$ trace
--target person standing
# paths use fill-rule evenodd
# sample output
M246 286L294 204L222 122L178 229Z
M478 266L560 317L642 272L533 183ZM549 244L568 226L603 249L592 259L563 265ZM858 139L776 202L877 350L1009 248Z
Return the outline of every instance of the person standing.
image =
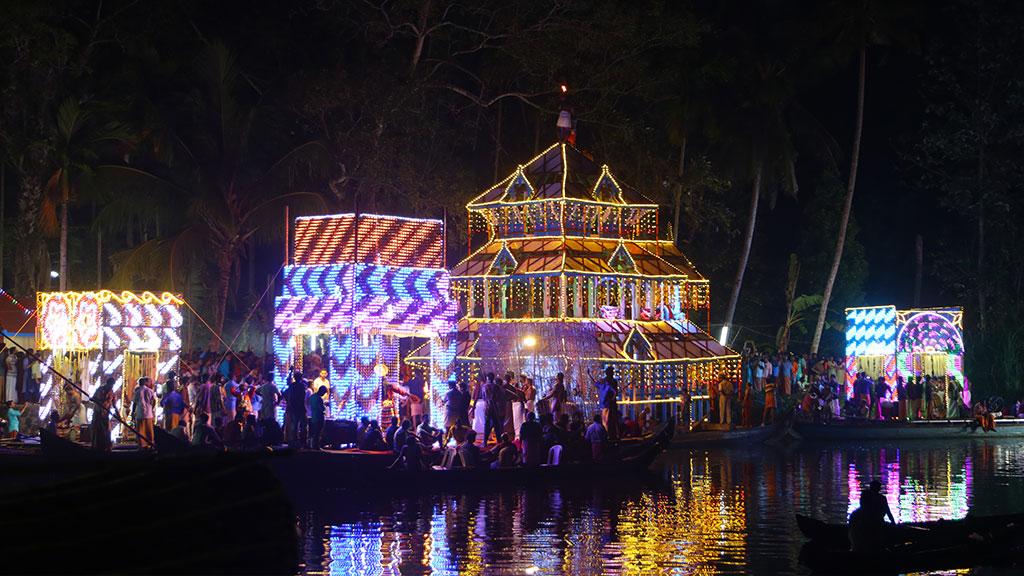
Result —
M542 400L550 402L550 411L556 421L565 411L565 407L568 397L566 388L564 382L564 373L560 372L556 374L555 384L551 390Z
M520 439L519 431L525 418L524 395L525 382L527 378L525 375L521 375L518 382L508 381L511 388L509 391L512 401L513 434L516 439Z
M485 388L486 408L485 428L484 432L483 441L485 445L489 442L491 430L493 430L496 442L500 441L503 431L506 414L505 407L507 403L503 384L500 379L493 378L489 375L487 384Z
M408 381L410 417L414 426L418 426L422 418L423 412L423 401L425 389L425 382L422 368L416 368L414 372L414 376Z
M281 394L279 390L272 380L267 380L257 388L257 393L260 399L260 406L258 416L261 423L265 423L276 419L276 409L281 399Z
M210 403L210 413L213 427L220 432L224 424L225 407L224 386L225 378L221 373L216 373L212 381L209 395Z
M909 376L907 380L908 414L908 420L913 421L920 418L921 400L923 393L922 387L918 379L913 376Z
M443 447L448 441L455 428L460 422L460 417L459 415L463 408L462 394L456 387L455 382L449 380L448 385L448 392L446 393L443 401L445 406L444 437L441 443Z
M223 386L223 412L222 419L226 423L235 421L240 393L240 384L232 377Z
M181 395L173 384L173 380L169 380L170 389L165 393L160 402L163 409L163 426L166 430L171 431L177 427L184 411L185 405L184 400Z
M113 406L114 399L113 388L116 381L111 376L94 393L91 399L94 405L90 429L91 433L92 449L100 451L107 451L111 450L109 414Z
M782 394L788 396L792 394L792 379L793 375L792 371L793 365L791 359L782 356L778 362L779 374L779 380L781 384Z
M477 378L472 390L471 408L472 416L472 427L478 436L483 437L486 424L486 409L487 403L485 390L486 378L482 375ZM486 436L484 440L486 443Z
M873 404L872 415L874 419L884 420L884 416L882 406L882 402L888 395L890 391L890 387L887 383L884 374L880 374L876 381L875 381L873 393Z
M326 415L326 406L325 401L328 391L327 386L320 385L317 390L310 398L310 448L314 450L321 450L321 436L325 425Z
M617 400L619 392L619 386L618 382L614 376L614 368L609 364L605 369L605 377L599 381L594 382L598 391L602 422L607 435L608 439L614 441L617 437L618 421Z
M459 397L460 403L457 416L457 425L463 427L469 427L470 423L470 413L471 397L466 385L465 382L458 382L456 386L460 395Z
M154 426L155 393L152 387L150 378L142 377L138 381L134 392L132 406L132 413L137 433L138 442L141 449L152 449Z
M774 377L768 377L765 382L765 393L764 408L762 416L762 425L767 425L770 421L773 425L775 421L776 399L776 386Z
M734 392L734 385L732 381L727 375L723 375L718 383L719 405L719 423L731 426L732 422L732 399Z
M286 392L286 439L291 446L302 446L305 434L307 417L306 404L306 388L300 371L296 370L293 374L292 380Z
M5 375L4 379L5 387L5 400L17 401L17 356L15 353L8 351L4 359Z
M895 388L897 397L898 407L898 420L902 422L906 420L908 411L907 404L907 389L905 381L901 373L897 373L896 378L896 384Z
M535 413L536 407L536 402L537 390L533 379L527 377L523 391L524 401L524 408L527 414L531 413Z

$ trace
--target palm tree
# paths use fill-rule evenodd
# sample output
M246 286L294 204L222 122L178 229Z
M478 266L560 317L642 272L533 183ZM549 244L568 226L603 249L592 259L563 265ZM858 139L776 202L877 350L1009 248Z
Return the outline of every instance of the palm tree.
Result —
M748 78L744 73L738 76L740 86L744 91L740 104L730 115L726 138L735 144L734 150L747 151L736 156L744 159L741 169L746 172L750 191L749 207L740 254L723 325L721 339L727 341L734 316L748 263L757 221L761 197L767 183L782 181L782 189L795 196L798 188L795 172L796 152L790 128L790 109L793 105L790 65L762 52L751 57L752 63L747 69L752 73ZM778 188L772 185L770 200L773 206Z
M99 159L100 145L107 142L126 141L129 133L119 124L100 125L93 111L84 103L74 98L67 98L59 105L56 115L51 145L54 151L54 168L45 185L40 208L40 227L43 232L51 236L59 234L59 291L67 291L68 275L68 235L70 206L91 184L95 174L94 167Z
M184 99L191 107L181 116L171 116L157 129L150 131L161 145L152 145L154 165L148 168L134 165L104 166L105 172L118 175L126 185L148 185L153 199L178 218L169 234L149 240L117 257L114 283L130 283L140 276L158 280L171 288L188 285L205 272L212 282L212 347L219 347L219 334L223 330L229 294L240 275L240 263L252 241L268 241L280 232L285 205L301 210L311 205L324 207L320 193L295 189L320 176L325 148L316 140L292 147L263 171L255 168L266 149L259 147L266 142L254 133L259 125L259 105L243 105L242 98L259 99L249 83L242 83L232 54L223 44L210 45L203 67L205 84ZM105 209L128 214L139 202L125 197Z
M817 353L825 324L828 307L843 255L856 184L864 116L864 104L868 47L872 45L888 43L893 36L893 23L907 17L902 8L890 2L880 2L869 0L858 2L838 2L831 4L829 13L838 24L838 30L829 30L829 38L839 49L840 59L845 55L854 55L857 60L857 89L855 109L855 119L846 192L832 262L822 295L822 302L810 348L812 354Z

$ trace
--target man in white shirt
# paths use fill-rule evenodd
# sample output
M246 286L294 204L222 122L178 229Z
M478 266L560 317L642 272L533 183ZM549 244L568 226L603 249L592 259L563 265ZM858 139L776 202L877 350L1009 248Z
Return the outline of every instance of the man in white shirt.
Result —
M327 401L328 405L330 404L330 400L334 398L334 391L330 383L327 370L320 370L318 377L313 381L312 388L313 392L318 391L322 385L328 390ZM328 408L327 414L330 418L330 411Z
M138 437L139 446L143 449L148 449L152 448L154 428L155 393L151 386L151 380L146 376L139 379L134 392L132 412Z

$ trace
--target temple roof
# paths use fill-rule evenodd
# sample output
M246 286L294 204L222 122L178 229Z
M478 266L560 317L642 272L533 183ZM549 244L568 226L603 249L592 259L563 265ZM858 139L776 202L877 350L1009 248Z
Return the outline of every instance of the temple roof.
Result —
M498 240L490 242L451 269L453 278L469 276L499 276L524 274L595 273L613 275L666 276L684 276L690 280L701 281L703 277L671 241L639 241L597 238L546 237ZM504 247L514 259L514 267L510 272L493 266L496 258ZM613 259L620 246L627 251L634 268L612 267Z
M503 203L533 201L549 199L568 199L624 205L641 205L656 209L656 204L635 190L616 181L606 166L600 166L573 146L563 143L555 143L497 184L470 201L467 206L470 210L495 207Z

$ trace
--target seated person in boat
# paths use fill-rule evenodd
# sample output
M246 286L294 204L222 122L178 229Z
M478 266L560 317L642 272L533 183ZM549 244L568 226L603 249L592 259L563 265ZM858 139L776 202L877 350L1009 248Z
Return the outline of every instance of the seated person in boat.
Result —
M362 449L362 446L365 442L365 438L369 429L370 421L368 417L362 416L360 419L360 423L356 430L356 446Z
M457 457L454 464L458 467L473 468L480 466L481 462L480 450L476 443L476 432L471 429L466 433L464 440L457 445Z
M989 411L985 402L983 401L979 401L974 405L973 412L974 420L972 423L972 431L975 431L979 426L986 432L995 430L995 419L993 414Z
M519 451L513 441L513 436L509 433L503 433L499 442L490 450L489 455L493 455L494 459L491 464L491 468L509 468L517 466L520 460Z
M594 462L600 462L604 456L604 449L608 439L607 432L602 424L601 414L594 413L593 421L584 434L585 439L590 443L591 449L591 455Z
M170 431L170 435L186 445L189 445L191 442L187 432L187 423L184 419L178 421L177 425L172 429Z
M408 471L417 471L423 469L424 463L422 449L419 443L414 435L409 434L405 436L405 444L399 453L397 458L389 467L389 469L400 467Z
M388 428L384 432L384 440L388 448L394 447L394 437L399 428L399 419L395 416L391 416L390 419Z
M881 483L877 480L872 480L867 491L861 492L860 507L851 514L849 525L850 539L852 548L855 552L879 550L882 546L883 527L886 516L893 525L895 521L886 498L881 492Z
M436 444L440 444L443 434L440 430L431 426L429 413L424 413L420 424L416 431L416 434L421 444L428 449L432 448Z
M623 420L622 424L623 434L624 437L637 437L642 435L642 431L638 422L626 416Z
M230 448L239 448L242 443L242 432L244 421L244 415L240 413L236 413L235 418L226 424L223 429L223 443Z
M388 449L383 433L377 420L371 420L367 431L363 438L362 444L357 445L361 450L372 451L384 451Z
M223 449L224 445L220 437L217 433L209 424L209 415L204 413L199 413L193 427L192 446L211 447L218 449Z
M392 449L395 454L399 454L405 446L407 437L414 436L412 423L409 419L405 419L401 423L400 427L394 432L392 443Z

